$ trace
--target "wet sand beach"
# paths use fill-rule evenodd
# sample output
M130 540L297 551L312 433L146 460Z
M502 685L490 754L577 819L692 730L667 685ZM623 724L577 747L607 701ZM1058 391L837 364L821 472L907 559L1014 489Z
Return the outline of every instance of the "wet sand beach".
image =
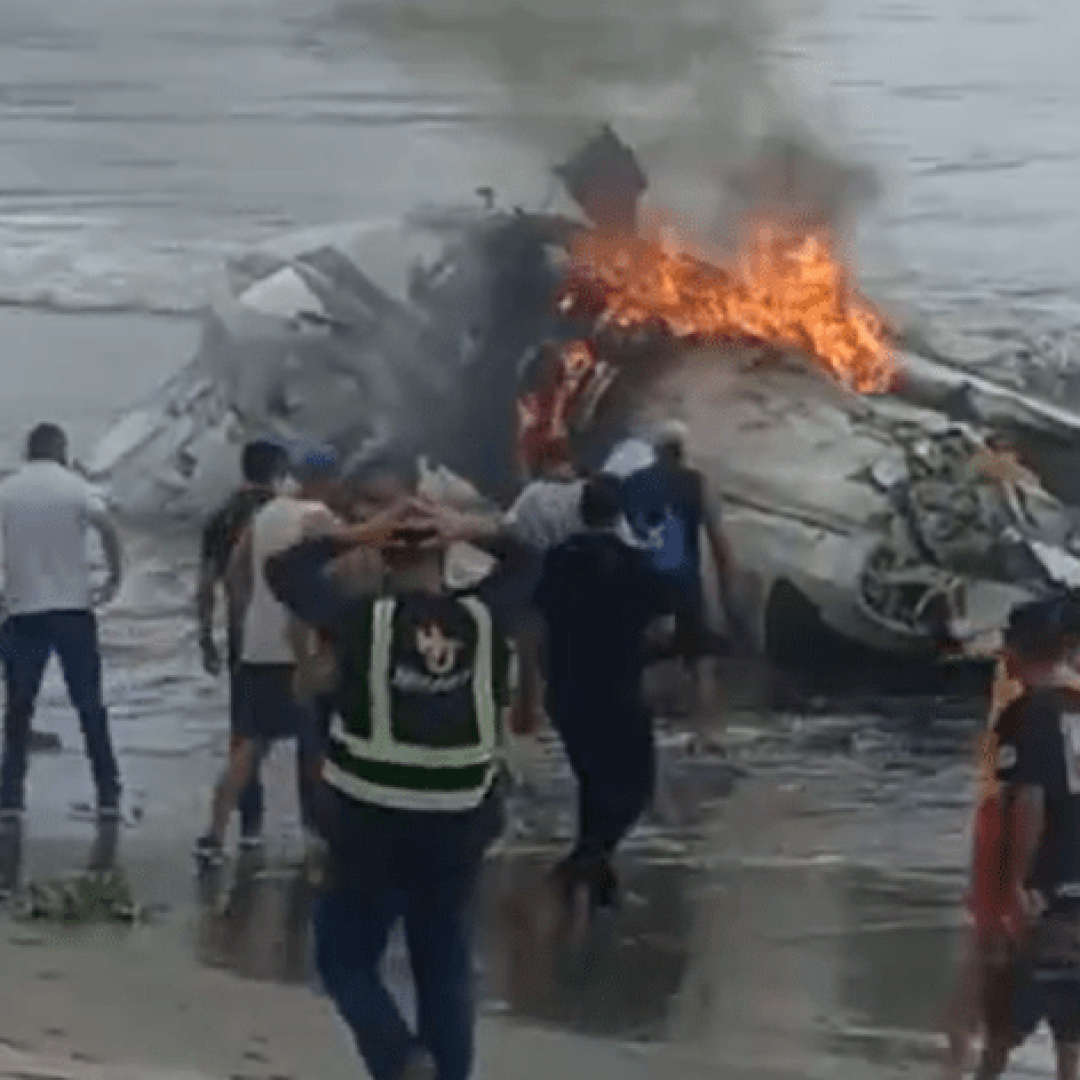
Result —
M921 1076L935 1060L937 1012L948 985L958 911L969 728L891 727L865 717L808 724L793 716L744 713L729 718L727 763L690 754L677 725L665 727L665 782L668 799L692 801L702 812L656 819L636 833L626 859L627 903L612 930L583 959L555 942L544 877L570 822L569 788L563 765L553 753L532 764L532 819L510 830L488 868L483 900L480 969L485 1005L481 1077L602 1076ZM0 1048L67 1060L191 1069L208 1076L254 1078L357 1075L352 1051L312 978L308 922L311 898L302 870L288 750L270 760L268 777L272 794L267 850L263 858L241 859L200 891L189 854L224 747L222 690L195 669L193 649L175 616L157 615L162 648L133 642L123 603L106 619L116 734L129 792L127 817L113 855L148 914L144 926L71 927L6 920L0 927ZM103 857L100 836L80 808L90 789L74 723L56 686L45 694L40 727L60 734L65 750L34 758L30 807L19 853L5 845L3 872L11 874L17 853L22 883L82 870ZM404 959L397 945L387 961L394 984L404 987ZM23 1075L68 1075L43 1066L0 1065Z
M653 165L663 163L679 126L706 131L712 108L759 127L768 99L728 98L742 45L692 41L651 77L652 5L615 4L590 23L586 6L562 2L528 14L526 39L503 53L499 4L443 4L431 29L422 3L404 13L439 44L439 18L465 53L481 40L496 62L434 64L373 27L365 0L8 0L0 13L0 468L16 462L26 430L39 419L65 423L81 456L113 416L174 371L197 347L199 310L226 255L286 230L394 216L428 199L471 204L478 185L493 184L504 203L546 204L552 166L596 119L613 119ZM937 1026L958 929L977 715L929 699L914 707L867 695L863 707L746 706L724 716L724 742L737 777L693 756L678 726L665 730L669 775L661 817L638 832L625 861L629 898L621 918L584 964L555 946L542 881L571 820L565 775L549 762L489 869L483 902L481 1080L714 1080L929 1076L937 1073ZM112 852L88 821L89 774L57 671L49 671L37 726L61 737L62 753L36 756L22 848L0 850L2 876L41 881L113 859L150 915L145 926L65 927L0 918L0 1080L335 1080L363 1073L312 974L289 757L270 762L271 830L265 863L231 868L218 889L199 895L190 853L226 743L224 688L200 672L193 626L194 534L170 529L130 536L125 591L103 620L107 689L126 784L128 816ZM1048 371L1075 371L1077 290L1076 8L1021 0L827 0L781 6L779 101L829 132L880 175L884 195L861 225L860 282L933 317L932 344L1031 386ZM717 147L708 139L702 173L681 179L713 207ZM1016 1059L1015 1074L1052 1075L1047 1044L1037 1040ZM590 88L545 126L543 109L591 66ZM552 136L541 145L517 135L519 120ZM538 68L549 99L537 105L527 81Z
M608 942L583 966L553 943L543 876L571 827L572 807L566 771L552 754L533 764L533 795L518 804L513 826L490 866L484 895L481 973L486 1015L481 1039L484 1077L617 1075L621 1077L923 1075L936 1065L938 1011L947 988L959 912L977 701L965 720L953 703L817 700L811 713L746 692L749 672L730 669L723 738L728 764L696 753L683 723L664 724L665 781L660 818L638 832L627 856L628 903ZM192 621L196 536L172 530L127 535L129 571L121 599L102 619L107 691L127 789L127 817L114 855L150 922L132 929L4 922L0 928L0 1049L64 1060L60 1065L11 1058L8 1074L62 1076L86 1057L107 1064L189 1069L211 1077L357 1076L359 1065L311 976L307 916L310 899L298 867L300 842L286 751L268 764L273 800L265 864L232 868L212 895L200 897L190 854L225 747L225 688L200 671ZM25 393L3 404L2 440L11 463L26 425L46 414L71 426L80 453L118 405L151 387L193 349L198 327L192 321L0 312L12 357L43 357ZM19 870L24 883L85 869L102 851L86 813L91 789L78 731L55 668L43 690L37 726L61 737L63 752L35 757ZM1041 1073L1050 1063L1038 1044L1026 1060ZM99 366L124 378L95 377Z

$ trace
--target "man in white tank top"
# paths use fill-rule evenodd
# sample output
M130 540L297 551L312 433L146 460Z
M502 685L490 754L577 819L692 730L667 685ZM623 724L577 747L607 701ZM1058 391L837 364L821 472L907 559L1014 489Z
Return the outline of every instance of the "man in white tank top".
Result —
M279 494L256 513L247 532L238 542L230 559L229 576L235 593L245 607L237 688L239 699L235 721L236 741L230 752L229 762L214 794L209 831L197 842L196 857L204 862L220 861L228 825L239 797L273 744L284 739L297 738L298 789L304 824L310 824L311 794L320 755L311 709L295 697L294 680L297 658L295 631L287 611L268 590L263 571L266 559L297 544L308 530L335 525L337 519L326 505L338 481L338 458L330 447L313 447L302 453L293 467L301 486L297 494Z

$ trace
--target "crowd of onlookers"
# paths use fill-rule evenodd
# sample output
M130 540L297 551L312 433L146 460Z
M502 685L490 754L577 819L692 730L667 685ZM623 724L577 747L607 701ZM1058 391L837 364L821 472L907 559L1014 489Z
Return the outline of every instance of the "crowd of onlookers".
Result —
M320 894L313 923L317 969L374 1080L468 1080L473 1060L472 938L476 887L488 847L502 830L505 730L527 737L549 724L559 736L578 783L577 838L552 869L549 890L569 929L580 911L589 926L619 910L618 846L649 805L655 780L653 721L643 689L644 667L662 655L684 660L695 686L695 719L707 723L720 648L752 648L753 628L738 609L718 505L686 457L686 428L668 422L634 453L615 454L605 470L580 475L564 442L539 446L531 478L509 510L468 506L426 490L416 461L382 457L344 475L333 449L256 440L242 450L243 484L210 519L202 535L197 611L200 649L206 671L229 679L230 747L196 851L200 873L224 863L228 830L238 810L240 847L262 844L261 762L275 743L295 739L299 799ZM1075 1080L1080 1066L1080 634L1080 599L1065 591L1016 608L1004 635L982 753L968 907L971 923L949 1020L949 1077L962 1075L973 1034L983 1034L980 1080L1001 1076L1013 1050L1045 1019L1054 1035L1059 1080ZM0 827L17 828L22 817L34 707L47 663L55 652L83 730L101 823L119 821L122 789L103 696L95 610L119 591L122 567L120 536L100 495L68 467L64 431L42 423L28 437L26 465L0 485L5 615L0 641L6 695L0 783ZM400 921L407 939L417 998L417 1023L407 1024L382 980L381 964L391 930ZM715 565L725 636L713 629L704 573L706 552ZM108 577L95 587L86 553L90 531L102 539ZM214 628L221 593L225 600L224 650Z

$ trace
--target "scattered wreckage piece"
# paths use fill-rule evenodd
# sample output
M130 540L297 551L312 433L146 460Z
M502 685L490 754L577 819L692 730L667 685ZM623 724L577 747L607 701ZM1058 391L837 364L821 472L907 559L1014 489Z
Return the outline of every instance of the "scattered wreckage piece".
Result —
M995 382L967 370L906 352L896 393L905 400L999 434L1014 443L1024 461L1038 476L1047 489L1070 505L1080 506L1080 473L1078 455L1080 444L1080 414L1041 398Z
M315 436L334 445L354 462L390 446L423 452L486 491L510 495L516 483L516 398L533 350L543 341L564 332L549 301L560 275L557 250L574 224L556 216L469 210L419 213L402 221L342 229L336 241L322 231L234 261L205 320L197 355L186 367L116 422L83 464L89 477L109 486L118 509L130 518L198 517L237 481L236 447L253 434L273 434L287 440Z
M715 349L690 353L643 402L638 423L661 416L679 415L690 427L690 454L705 472L714 495L721 500L726 532L741 579L742 602L752 615L761 649L776 658L806 649L810 624L821 622L840 635L886 653L930 656L959 624L1000 627L1009 607L1023 596L1039 592L1061 577L1080 584L1080 566L1063 548L1077 515L1040 487L1034 477L1004 480L984 466L989 449L977 430L891 396L859 397L825 381L792 356L761 367L750 353Z

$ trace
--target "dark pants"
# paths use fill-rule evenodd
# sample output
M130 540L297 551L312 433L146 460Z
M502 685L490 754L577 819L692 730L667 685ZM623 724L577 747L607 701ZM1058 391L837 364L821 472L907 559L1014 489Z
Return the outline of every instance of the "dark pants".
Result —
M0 808L21 810L23 803L31 722L47 663L54 651L58 657L72 706L77 710L92 771L99 806L109 808L117 806L120 794L119 772L109 732L107 712L103 704L101 662L95 615L88 611L59 611L10 616L0 634L0 651L2 655L7 698L4 717L3 756L0 768Z
M652 798L655 784L655 751L651 716L645 706L639 702L611 703L603 707L589 708L584 701L571 704L565 700L569 695L552 697L548 706L552 722L561 739L578 783L578 839L574 854L583 858L609 857L646 810Z
M486 850L502 827L501 805L494 794L474 812L452 813L391 810L368 806L328 792L325 830L330 848L327 890L317 904L315 915L316 962L320 978L349 1028L373 1080L393 1080L417 1051L426 1050L437 1064L439 1080L468 1080L473 1065L475 1012L472 961L472 945L476 890ZM417 1001L417 1031L409 1029L380 976L380 966L394 924L403 919Z

